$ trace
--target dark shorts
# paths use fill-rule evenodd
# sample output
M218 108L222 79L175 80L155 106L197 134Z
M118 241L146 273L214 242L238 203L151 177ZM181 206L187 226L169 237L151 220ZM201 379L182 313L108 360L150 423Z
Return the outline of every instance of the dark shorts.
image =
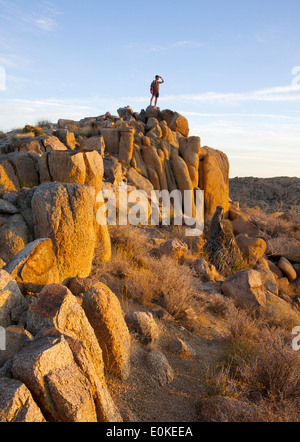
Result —
M152 95L157 98L159 98L159 91L156 91L154 90Z

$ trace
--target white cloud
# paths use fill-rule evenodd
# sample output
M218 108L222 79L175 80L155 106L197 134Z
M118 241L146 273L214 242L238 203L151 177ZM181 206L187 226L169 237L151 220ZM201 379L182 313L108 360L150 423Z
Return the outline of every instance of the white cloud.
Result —
M76 119L80 119L85 117L88 115L96 115L97 111L85 102L80 102L80 100L60 100L52 98L54 99L39 100L37 99L30 100L24 99L10 99L2 100L0 104L0 117L1 125L0 130L8 131L15 127L22 127L26 124L33 124L40 120L49 120L55 123L59 118Z
M164 51L172 49L183 48L196 48L203 47L204 45L204 43L192 41L179 41L166 45L155 45L151 47L151 51Z
M161 101L171 101L178 100L191 101L201 103L227 103L252 102L280 102L284 101L289 102L300 102L300 91L300 85L289 85L287 86L283 86L246 92L237 93L235 92L207 92L200 94L188 94L172 95L161 97Z
M18 28L24 31L31 31L34 29L39 29L47 32L51 32L57 28L57 18L61 13L50 1L43 1L39 3L37 10L29 11L25 1L23 7L14 2L3 0L0 3L1 5L0 20L10 22L12 27Z

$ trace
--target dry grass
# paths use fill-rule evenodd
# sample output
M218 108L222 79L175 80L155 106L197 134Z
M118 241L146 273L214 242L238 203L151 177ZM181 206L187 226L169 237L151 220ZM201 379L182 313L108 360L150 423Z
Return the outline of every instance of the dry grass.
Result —
M300 354L292 349L290 342L287 342L287 338L285 334L277 330L271 329L272 330L263 329L258 341L258 350L256 356L251 360L249 364L240 367L240 374L243 379L247 380L249 386L257 388L265 398L281 402L287 400L300 398Z
M257 317L252 312L236 308L231 300L219 294L205 295L200 303L199 298L199 279L195 279L192 269L185 265L176 265L172 258L165 256L158 258L153 257L150 252L153 246L146 230L134 226L110 227L112 246L112 260L107 263L98 263L93 271L118 294L125 312L130 311L133 300L146 306L160 305L190 329L200 331L201 312L208 308L211 314L220 319L227 325L227 336L218 363L208 367L204 376L203 385L206 397L214 395L229 396L251 404L251 391L260 396L260 404L269 414L274 421L300 421L300 415L297 404L300 403L300 354L292 350L290 332L299 317L292 309L270 304ZM165 240L173 236L183 240L181 228L173 230L163 230ZM196 245L197 257L201 257L201 250Z
M219 294L214 294L209 300L208 305L208 309L214 313L217 317L224 318L229 314L233 307L233 301L230 299L223 296Z
M227 315L229 331L229 335L223 356L217 366L210 369L205 381L206 395L214 394L233 397L249 403L252 391L256 396L260 395L259 403L267 410L273 421L300 421L300 354L291 348L291 335L279 328L270 328L264 318L254 318L246 312L232 307Z
M94 273L113 290L117 288L116 280L121 281L119 294L126 306L128 299L132 298L145 305L157 304L164 308L178 320L185 320L190 324L197 321L198 314L202 309L202 304L195 299L194 279L192 270L186 266L176 265L171 257L163 256L159 259L151 256L150 251L152 247L148 237L140 228L129 226L110 227L112 246L112 259L106 263L95 263Z
M257 208L247 208L246 210L247 214L251 217L252 222L259 228L262 237L265 237L265 239L271 238L282 237L292 237L296 239L300 240L300 236L299 215L291 213L284 214L280 216L273 216L273 214L269 214L260 209L261 208L255 207Z

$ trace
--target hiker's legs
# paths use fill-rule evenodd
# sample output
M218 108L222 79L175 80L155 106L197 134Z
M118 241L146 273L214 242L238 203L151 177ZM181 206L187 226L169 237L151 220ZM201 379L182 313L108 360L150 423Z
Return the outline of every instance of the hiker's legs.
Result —
M155 102L154 106L156 107L158 98L160 96L156 93L154 93L151 98L150 102L150 106L152 106L152 103L155 96Z

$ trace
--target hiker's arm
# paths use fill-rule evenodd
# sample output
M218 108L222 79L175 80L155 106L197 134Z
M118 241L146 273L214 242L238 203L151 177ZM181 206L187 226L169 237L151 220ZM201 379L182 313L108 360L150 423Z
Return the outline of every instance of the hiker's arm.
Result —
M161 84L165 82L164 81L162 77L160 77L162 81L158 82Z

